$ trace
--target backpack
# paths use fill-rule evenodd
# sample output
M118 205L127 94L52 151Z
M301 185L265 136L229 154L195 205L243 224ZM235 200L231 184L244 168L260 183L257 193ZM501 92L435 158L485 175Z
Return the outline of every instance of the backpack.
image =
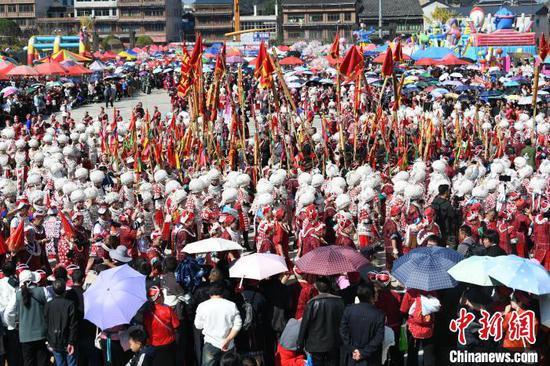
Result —
M408 324L410 332L415 339L428 339L432 337L434 332L434 319L433 315L422 315L422 311L421 296L417 296L415 300L415 308L413 312L409 316Z
M242 297L244 301L242 305L243 310L243 314L242 329L246 331L256 328L257 322L257 315L255 310L252 304L252 302L256 294L254 292L251 299L247 300L243 293Z
M195 259L190 257L186 257L177 267L175 272L176 278L177 283L181 285L186 291L192 291L202 283L202 280L206 273L205 269L203 268L204 262L204 258Z

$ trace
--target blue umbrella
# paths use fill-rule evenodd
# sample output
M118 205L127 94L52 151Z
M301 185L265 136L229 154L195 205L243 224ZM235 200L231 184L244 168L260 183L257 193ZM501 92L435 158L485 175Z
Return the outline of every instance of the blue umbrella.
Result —
M451 249L440 247L422 247L411 250L410 252L396 260L393 265L392 275L407 288L431 291L455 287L458 283L446 272L464 258L461 254Z
M520 290L537 295L542 295L550 293L550 275L542 265L535 261L519 257L515 255L508 255L506 256L500 256L487 263L488 267L487 273L492 278L506 286L515 290Z
M520 83L516 81L508 81L504 83L504 87L516 87L520 86Z

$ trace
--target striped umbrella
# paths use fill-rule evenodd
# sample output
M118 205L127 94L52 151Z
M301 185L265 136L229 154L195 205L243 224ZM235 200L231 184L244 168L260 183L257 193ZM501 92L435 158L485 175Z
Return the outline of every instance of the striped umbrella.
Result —
M360 267L368 264L368 260L358 252L351 248L334 245L330 245L317 248L309 252L297 260L295 263L299 270L306 273L327 276L358 271Z
M396 260L393 265L392 275L407 288L429 291L455 287L458 283L447 271L464 258L462 255L454 250L448 248L436 247L422 247L411 250L410 252Z

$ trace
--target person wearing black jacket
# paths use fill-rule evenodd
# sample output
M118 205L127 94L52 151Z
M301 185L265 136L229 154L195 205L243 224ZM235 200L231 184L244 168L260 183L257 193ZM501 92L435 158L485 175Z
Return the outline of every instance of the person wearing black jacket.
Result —
M496 256L506 255L506 253L499 245L500 240L498 232L491 230L487 230L483 235L482 242L485 249L485 253L480 253L480 255L484 255L492 257L498 257Z
M298 340L298 347L307 351L311 355L314 366L331 366L339 364L340 333L339 332L342 315L345 307L342 298L329 293L331 287L330 280L325 277L320 277L315 281L315 286L319 294L310 300L307 305L302 320Z
M53 284L53 288L55 296L54 299L46 304L44 310L44 317L47 333L46 338L54 356L55 360L57 366L77 366L77 355L75 351L75 347L77 339L77 332L78 324L76 307L74 301L65 298L66 284L64 280L60 279L56 279Z
M348 366L362 366L381 365L382 344L384 337L384 330L385 314L376 308L373 304L374 291L371 285L363 283L357 287L357 293L360 303L348 306L344 311L340 327L340 334L342 338L343 348L343 365Z
M438 225L440 227L442 240L442 245L445 246L448 242L453 241L452 238L455 238L457 229L459 224L459 215L457 211L453 206L449 200L450 194L450 189L449 185L443 184L438 187L439 194L432 202L431 206L435 212L435 221Z

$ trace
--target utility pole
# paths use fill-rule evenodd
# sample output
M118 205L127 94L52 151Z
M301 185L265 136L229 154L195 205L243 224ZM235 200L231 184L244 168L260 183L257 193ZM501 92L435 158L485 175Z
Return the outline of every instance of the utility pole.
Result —
M239 0L234 0L234 31L239 33L240 29L240 11ZM234 41L239 42L240 40L240 34L238 34L234 37Z
M378 1L379 5L379 14L378 25L379 29L378 34L379 32L379 38L382 39L382 0L380 0Z

